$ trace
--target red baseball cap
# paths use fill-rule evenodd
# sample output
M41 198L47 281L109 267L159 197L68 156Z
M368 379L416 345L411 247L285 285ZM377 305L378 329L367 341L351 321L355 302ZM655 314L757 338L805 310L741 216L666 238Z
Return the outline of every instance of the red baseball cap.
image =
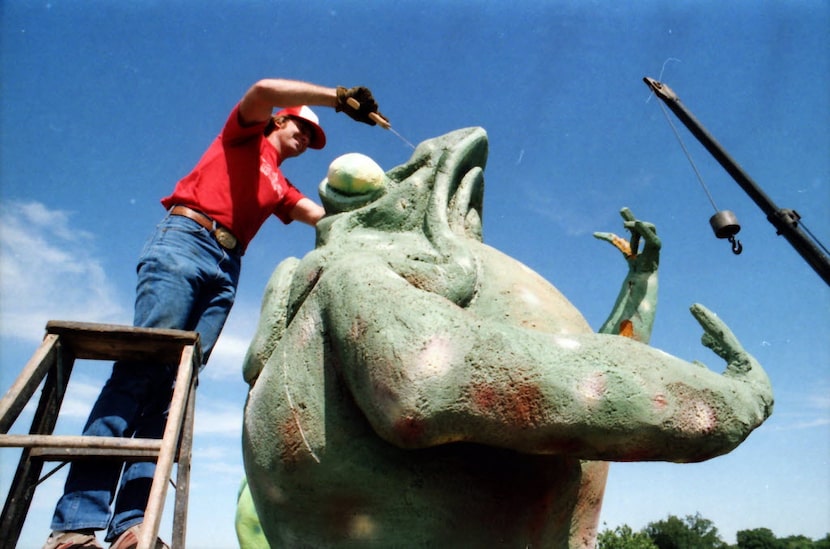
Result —
M306 122L312 129L312 138L309 144L309 148L316 149L323 149L326 143L326 136L319 124L319 120L317 116L307 105L285 108L276 113L274 116L289 116Z

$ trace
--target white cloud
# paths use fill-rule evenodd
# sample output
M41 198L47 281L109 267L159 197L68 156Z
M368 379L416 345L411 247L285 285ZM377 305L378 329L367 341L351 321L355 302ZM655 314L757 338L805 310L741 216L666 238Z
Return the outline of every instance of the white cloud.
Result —
M206 378L215 380L226 379L242 380L242 366L251 338L250 333L240 334L232 319L227 325L214 348L207 366L201 375Z
M615 207L598 207L595 200L568 195L555 195L545 190L550 184L543 186L535 184L520 185L519 189L523 196L525 206L530 212L559 226L570 236L584 236L608 226L608 221L615 212ZM606 203L607 199L599 199L602 204Z
M0 337L36 343L41 340L47 320L61 319L122 324L130 324L132 320L132 296L119 295L114 282L109 279L95 250L96 238L91 232L76 229L71 212L49 209L43 203L9 201L0 205L0 317ZM242 363L250 341L252 329L250 321L259 317L258 307L247 311L235 311L225 328L203 375L211 379L241 379Z
M194 430L197 436L205 435L224 436L237 438L241 437L242 421L243 412L242 407L234 406L230 404L214 404L202 405L197 402L197 407Z
M115 288L93 252L94 236L75 227L70 213L59 210L50 210L41 203L11 201L0 205L0 323L0 336L36 341L41 338L46 321L50 319L79 319L96 322L123 322L132 315L121 305Z
M105 379L103 376L100 380L86 379L79 378L77 379L71 379L66 396L60 410L60 419L73 419L85 421L104 384ZM105 373L109 375L109 369L107 368Z
M236 485L239 484L240 480L244 477L245 473L241 460L236 463L222 462L210 462L204 465L205 470L212 475L212 478L217 478L227 479Z
M816 380L807 394L787 392L781 395L782 409L787 411L774 425L774 429L781 431L786 431L821 428L830 425L830 397L828 393L826 380ZM773 419L777 418L774 412ZM780 405L776 401L776 406Z
M216 473L228 474L235 482L243 476L242 453L241 442L229 443L225 441L220 441L211 436L202 436L197 434L192 454L198 458L197 473L208 473L212 475Z
M819 410L830 411L830 395L826 390L826 388L818 388L816 393L813 394L808 397L808 400L811 405Z
M796 421L787 426L784 430L810 429L814 428L825 427L830 425L830 418L826 417L816 417L818 418L806 419L800 421Z

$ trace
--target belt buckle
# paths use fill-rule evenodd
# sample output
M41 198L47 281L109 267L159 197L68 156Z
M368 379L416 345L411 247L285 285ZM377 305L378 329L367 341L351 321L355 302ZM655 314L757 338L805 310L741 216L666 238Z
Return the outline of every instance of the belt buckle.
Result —
M214 230L214 235L218 243L224 248L229 251L233 251L236 249L238 242L237 238L228 230L223 227L217 227L215 231Z

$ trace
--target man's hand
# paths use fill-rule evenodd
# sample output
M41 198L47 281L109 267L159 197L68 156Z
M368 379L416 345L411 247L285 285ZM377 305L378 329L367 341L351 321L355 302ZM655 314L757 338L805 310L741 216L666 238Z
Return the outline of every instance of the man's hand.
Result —
M386 119L378 111L378 106L369 89L361 86L347 89L341 86L337 88L337 103L335 107L336 112L344 112L350 117L355 120L373 126L377 123L369 116L374 112ZM349 99L354 99L360 104L358 109L349 104Z

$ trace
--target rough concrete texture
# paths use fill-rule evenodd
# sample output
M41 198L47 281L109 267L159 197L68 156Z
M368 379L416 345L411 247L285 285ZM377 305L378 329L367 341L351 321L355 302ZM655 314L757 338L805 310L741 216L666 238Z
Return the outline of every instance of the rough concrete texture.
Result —
M387 184L360 195L345 195L323 182L319 192L329 215L319 223L317 247L301 260L288 259L277 268L266 290L259 326L243 369L251 388L245 410L243 450L250 493L270 547L591 547L594 543L609 461L650 460L693 462L728 453L772 412L772 394L767 375L716 316L697 304L691 309L704 331L703 342L727 362L724 374L718 374L698 363L686 362L646 345L653 323L660 242L653 227L623 210L624 226L631 231L630 241L602 232L595 235L621 249L629 267L619 298L601 332L594 333L577 310L549 283L525 266L482 242L481 208L488 137L482 128L467 128L421 143L408 163L387 172Z

